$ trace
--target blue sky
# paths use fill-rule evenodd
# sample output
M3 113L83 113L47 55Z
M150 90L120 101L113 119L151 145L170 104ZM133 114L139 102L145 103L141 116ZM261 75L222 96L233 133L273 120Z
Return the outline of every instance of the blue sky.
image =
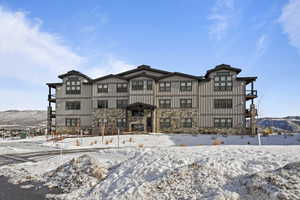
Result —
M196 75L204 75L207 70L218 64L225 63L243 69L241 76L259 76L256 84L259 94L258 102L261 116L275 116L300 115L300 11L300 0L262 0L258 1L252 0L179 0L153 1L129 0L119 1L115 0L105 1L96 0L82 1L77 0L69 1L53 0L49 1L29 0L25 1L13 0L0 0L0 90L2 98L0 100L0 110L17 109L46 109L47 103L47 91L46 82L58 81L57 75L72 69L80 70L93 78L110 73L115 73L129 69L141 64L147 64L157 68L188 73Z

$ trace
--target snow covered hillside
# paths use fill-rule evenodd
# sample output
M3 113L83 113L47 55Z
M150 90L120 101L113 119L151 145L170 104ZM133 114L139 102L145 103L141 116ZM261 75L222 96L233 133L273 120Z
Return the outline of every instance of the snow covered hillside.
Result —
M0 175L5 175L10 177L11 182L17 183L29 181L40 181L51 187L63 187L66 193L58 195L48 195L57 199L74 200L80 199L93 200L122 200L179 199L230 200L239 200L300 199L300 164L294 162L300 162L300 146L256 146L242 145L230 146L221 145L216 146L172 147L144 148L132 148L103 150L93 153L89 153L81 157L82 154L55 157L35 163L26 163L0 167ZM96 168L101 168L101 178L93 177L93 173ZM72 175L80 172L81 178ZM80 188L77 183L81 184Z
M16 110L10 110L6 111L1 111L0 114L0 125L10 125L29 126L37 126L43 124L45 125L46 124L47 116L47 111L39 110L26 110L22 111Z

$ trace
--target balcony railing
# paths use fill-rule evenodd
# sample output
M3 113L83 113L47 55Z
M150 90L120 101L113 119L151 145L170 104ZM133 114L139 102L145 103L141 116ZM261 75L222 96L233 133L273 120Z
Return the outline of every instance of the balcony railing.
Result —
M56 95L54 94L50 95L49 93L48 97L48 101L50 101L55 102L56 100Z
M257 97L257 90L246 90L246 100L251 99L253 99Z

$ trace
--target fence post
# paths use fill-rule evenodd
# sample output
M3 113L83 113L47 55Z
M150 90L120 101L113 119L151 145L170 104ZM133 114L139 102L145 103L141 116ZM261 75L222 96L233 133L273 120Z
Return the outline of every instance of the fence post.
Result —
M116 129L118 130L118 149L119 147L119 141L120 129Z

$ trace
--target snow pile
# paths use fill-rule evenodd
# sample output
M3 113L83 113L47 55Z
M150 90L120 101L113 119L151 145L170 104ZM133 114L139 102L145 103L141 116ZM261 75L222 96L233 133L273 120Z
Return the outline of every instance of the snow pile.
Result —
M224 184L228 187L231 175L226 173L222 170L218 170L195 162L196 163L191 164L167 173L163 178L156 183L151 185L147 188L144 189L146 196L150 199L154 199L167 200L171 199L186 200L194 199L213 200L238 200L240 197L238 193L224 189ZM235 181L235 185L231 188L237 188L239 183Z
M83 186L89 186L91 187L97 184L98 182L106 177L108 172L107 168L103 167L99 162L92 157L86 154L79 157L74 158L70 161L62 165L56 169L45 174L48 177L46 185L49 187L57 187L61 189L65 192L70 192L78 189Z
M300 162L296 162L285 165L284 167L275 170L264 172L260 172L252 175L247 178L244 182L250 195L255 199L260 199L285 200L289 200L300 199Z

